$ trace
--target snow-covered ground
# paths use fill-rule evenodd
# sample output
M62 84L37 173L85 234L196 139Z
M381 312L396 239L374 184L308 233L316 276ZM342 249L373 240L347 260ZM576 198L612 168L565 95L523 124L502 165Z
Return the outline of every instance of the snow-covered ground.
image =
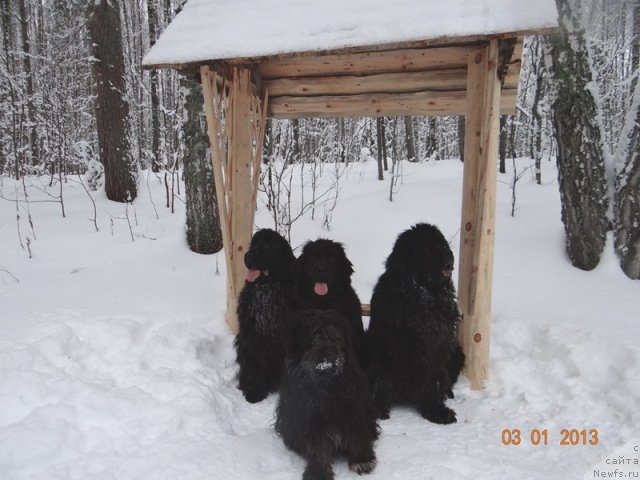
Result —
M300 479L304 461L287 450L271 428L276 396L254 406L245 402L235 386L236 368L230 333L223 319L225 280L223 255L202 256L189 252L184 241L184 206L180 201L173 216L164 208L163 185L154 176L140 186L140 198L128 209L97 195L99 233L92 226L93 206L80 184L64 185L66 219L56 203L30 203L35 235L28 226L26 204L19 204L21 241L29 237L33 259L19 245L15 203L0 201L0 479L166 479L283 480ZM565 256L554 165L544 163L543 186L536 186L528 172L517 185L517 215L511 219L510 175L499 176L490 380L483 391L471 391L465 378L458 383L452 404L459 423L445 427L425 422L412 410L397 407L382 425L382 434L376 445L379 465L369 479L581 479L589 467L640 433L640 326L640 282L628 280L620 271L610 245L598 269L586 273L572 267ZM353 164L342 179L340 197L329 231L322 230L322 214L313 222L307 217L295 223L291 243L298 247L305 239L325 236L343 242L355 267L354 283L361 298L366 303L396 236L418 220L438 224L457 252L462 171L458 160L415 164L404 163L403 182L392 203L388 201L388 181L377 182L375 163ZM561 429L598 429L598 445L560 446ZM522 430L523 443L505 447L500 440L505 428ZM548 429L548 445L531 445L530 430ZM356 478L340 458L334 464L337 479ZM4 197L14 198L14 182L5 178L0 189ZM272 226L263 206L257 214L258 226ZM32 188L30 201L50 198ZM135 242L125 218L128 212ZM530 163L520 159L520 169Z

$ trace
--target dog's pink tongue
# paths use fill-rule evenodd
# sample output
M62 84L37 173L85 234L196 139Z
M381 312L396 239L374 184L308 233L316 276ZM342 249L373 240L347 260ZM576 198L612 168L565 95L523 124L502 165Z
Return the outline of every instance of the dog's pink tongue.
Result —
M260 276L261 272L260 270L254 269L250 269L247 274L246 279L249 282L253 282Z
M317 295L322 296L326 295L328 292L328 287L326 283L322 282L316 282L314 285L314 291Z

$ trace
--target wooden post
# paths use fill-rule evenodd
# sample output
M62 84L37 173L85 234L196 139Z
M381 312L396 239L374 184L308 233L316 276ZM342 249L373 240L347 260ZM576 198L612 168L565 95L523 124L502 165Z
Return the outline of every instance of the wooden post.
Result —
M227 298L225 318L232 331L237 334L239 328L237 318L237 297L244 284L247 270L244 261L244 255L251 239L262 155L267 96L260 98L252 81L249 69L239 66L227 68L224 76L204 65L201 70L203 91L216 188L223 238L227 275Z
M465 374L470 381L473 389L481 389L488 376L494 239L496 178L499 128L500 96L501 85L498 75L499 50L497 40L491 40L487 45L470 51L468 60L467 81L466 122L464 157L463 192L459 262L458 299L463 319L459 333L459 337L466 356Z

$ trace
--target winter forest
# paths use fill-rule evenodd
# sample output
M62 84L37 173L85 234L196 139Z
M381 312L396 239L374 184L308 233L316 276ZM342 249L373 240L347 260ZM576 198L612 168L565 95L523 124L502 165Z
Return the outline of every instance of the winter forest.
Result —
M291 480L300 479L306 463L276 433L277 392L250 404L239 389L239 363L228 317L230 276L218 205L207 124L211 112L203 109L203 86L211 88L196 69L145 69L140 64L172 20L196 4L210 7L248 5L273 10L284 24L296 16L284 8L303 4L285 0L0 0L0 479L99 480ZM470 9L481 17L507 4L506 22L538 12L558 16L558 30L524 38L521 57L508 68L521 71L514 115L500 115L495 200L495 236L489 228L489 290L476 289L491 328L468 337L485 349L488 368L480 390L468 374L461 375L446 401L458 420L448 425L432 423L406 405L394 405L375 442L377 464L369 479L556 480L609 477L626 468L638 479L637 459L640 386L639 328L640 284L640 0L452 0L452 13ZM353 268L352 285L360 304L368 308L397 236L419 222L437 226L454 256L445 266L451 282L463 277L460 258L467 241L460 220L470 191L464 154L464 116L270 119L266 122L263 158L257 184L257 209L241 213L258 229L272 228L285 237L298 260L307 241L325 237L341 244ZM386 18L393 7L424 27L415 9L445 7L437 0L322 0L332 32L336 5L354 14L337 29L350 36L365 4ZM472 43L461 48L465 64L442 67L435 73L472 71ZM337 456L332 465L336 479L355 479L346 458ZM466 138L480 136L471 114ZM460 282L448 298L463 305ZM503 91L514 93L515 75L507 76ZM370 312L362 316L364 331L370 333ZM575 442L562 444L562 431L575 436ZM235 278L245 286L252 280L242 272ZM405 74L394 66L393 82ZM245 152L260 149L248 140Z
M5 209L14 201L20 211L29 201L29 190L38 188L34 179L47 176L50 200L59 202L64 216L65 184L81 181L93 192L104 184L109 199L131 203L140 192L140 173L150 171L165 184L164 206L172 210L176 200L186 201L189 243L192 250L209 254L222 248L215 228L216 214L199 85L172 70L146 71L140 67L142 57L181 6L176 0L87 2L48 0L2 0L1 5L2 48L0 66L0 176L20 180L22 187L3 199ZM640 5L632 0L558 1L562 31L556 35L526 38L516 114L500 118L500 172L506 176L506 163L513 163L512 177L503 179L513 184L515 209L518 179L527 170L541 183L541 163L557 161L569 257L578 268L591 269L598 264L607 230L615 232L615 247L623 269L630 278L640 278L640 135L637 118L640 113L640 89L637 78L640 61ZM390 201L404 162L432 162L463 157L464 117L405 117L401 118L313 119L269 121L261 186L268 196L275 228L287 234L296 218L313 208L318 194L324 200L335 195L327 191L310 193L311 200L292 212L287 197L294 164L305 166L301 175L315 176L322 165L377 160L380 181L390 182ZM117 63L121 76L112 80L116 88L109 92L98 88L101 54ZM28 242L28 215L20 217L21 243ZM106 102L117 105L115 118L101 106ZM101 143L117 145L112 154Z

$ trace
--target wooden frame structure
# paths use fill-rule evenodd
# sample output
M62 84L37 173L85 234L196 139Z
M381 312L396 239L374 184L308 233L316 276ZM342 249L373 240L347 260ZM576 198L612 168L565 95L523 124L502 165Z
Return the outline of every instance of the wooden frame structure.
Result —
M463 316L460 339L467 358L465 372L474 389L479 389L488 376L495 214L495 202L499 115L515 112L524 34L541 32L521 31L491 35L480 35L309 52L290 53L248 58L228 58L190 64L168 64L144 65L148 68L170 67L201 77L210 140L227 267L227 300L226 319L232 331L237 332L236 299L246 274L243 257L252 233L266 119L316 117L434 115L465 115L466 119L458 288L459 304Z

